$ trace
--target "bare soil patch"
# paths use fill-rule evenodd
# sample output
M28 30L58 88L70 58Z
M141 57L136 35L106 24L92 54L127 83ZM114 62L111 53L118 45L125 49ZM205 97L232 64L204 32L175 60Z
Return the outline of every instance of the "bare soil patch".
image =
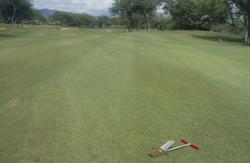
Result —
M4 31L8 29L4 27L0 27L0 31Z

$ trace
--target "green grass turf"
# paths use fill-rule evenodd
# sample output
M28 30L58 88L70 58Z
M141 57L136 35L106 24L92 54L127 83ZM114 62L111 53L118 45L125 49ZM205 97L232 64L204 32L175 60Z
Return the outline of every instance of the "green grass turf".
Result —
M99 31L78 29L62 30L58 27L39 26L35 27L23 26L25 27L10 27L6 30L0 30L0 163L20 163L40 162L44 163L83 162L186 162L209 163L249 162L250 148L250 48L234 41L242 42L240 38L214 33L184 31L168 32L137 32L131 33ZM159 158L153 159L147 155L153 147L158 147L170 139L178 140L182 138L186 138L200 146L200 152L188 148L180 150ZM230 42L218 42L216 38L220 39Z

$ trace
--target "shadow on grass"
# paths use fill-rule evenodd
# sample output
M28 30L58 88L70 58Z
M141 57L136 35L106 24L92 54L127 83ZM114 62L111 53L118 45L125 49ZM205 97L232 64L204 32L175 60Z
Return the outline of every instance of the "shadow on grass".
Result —
M6 34L0 33L0 38L13 38L17 37L17 36L10 34L8 34L4 33Z
M205 35L201 34L193 34L192 36L196 38L210 41L226 42L239 43L244 43L244 38L239 36L235 36L227 34L216 34L212 33L214 34L209 34Z

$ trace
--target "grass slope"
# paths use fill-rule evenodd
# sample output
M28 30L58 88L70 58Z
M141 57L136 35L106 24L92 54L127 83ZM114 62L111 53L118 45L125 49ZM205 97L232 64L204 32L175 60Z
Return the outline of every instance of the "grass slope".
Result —
M0 162L8 163L17 162L119 162L197 162L201 163L216 162L248 162L250 158L250 136L250 48L238 43L226 42L220 43L214 39L214 33L209 39L211 34L202 32L187 32L115 33L103 31L91 31L76 29L61 30L57 27L9 27L8 30L0 31ZM202 147L198 153L190 149L185 149L172 153L167 156L154 159L149 158L147 154L153 147L157 147L169 139L180 139L186 138Z

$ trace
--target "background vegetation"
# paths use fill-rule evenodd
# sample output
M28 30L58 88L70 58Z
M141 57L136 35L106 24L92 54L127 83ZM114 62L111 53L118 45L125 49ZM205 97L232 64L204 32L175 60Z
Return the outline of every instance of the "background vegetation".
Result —
M78 14L56 11L53 15L48 18L44 17L36 10L32 8L32 4L30 0L1 0L0 5L0 18L2 22L15 24L13 23L54 24L66 26L83 27L93 27L97 28L102 27L121 27L128 28L128 31L145 29L149 31L152 28L156 28L160 30L171 29L190 29L207 30L229 32L240 35L245 35L245 43L250 44L250 0L115 0L110 10L114 14L113 18L103 16L96 18L90 15L82 13L83 14ZM158 13L159 8L162 8L166 14Z

